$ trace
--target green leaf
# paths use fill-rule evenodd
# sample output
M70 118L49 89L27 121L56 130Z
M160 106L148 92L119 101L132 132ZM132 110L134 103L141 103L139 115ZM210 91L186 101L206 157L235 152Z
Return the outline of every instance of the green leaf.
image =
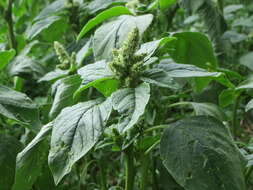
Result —
M148 27L151 23L153 19L153 15L149 14L146 15L136 16L134 16L124 15L117 18L117 19L102 25L96 30L93 41L93 47L94 53L96 60L106 59L109 60L113 57L111 53L114 48L119 48L127 38L128 37L128 33L132 31L136 26L139 30L140 34L143 34L144 32Z
M101 0L95 0L91 1L87 7L91 15L92 14L93 14L101 10L108 8L110 6L121 5L122 3L122 5L126 3L128 1L126 0L105 0L107 1Z
M7 64L12 60L16 53L17 52L13 49L5 51L0 51L0 70L4 69Z
M141 79L144 83L145 82L156 85L160 87L172 89L179 89L181 88L180 84L179 84L163 70L162 69L152 68L154 69L149 69L143 72Z
M147 103L148 104L150 96L150 88L148 84L144 83L134 88L129 88L121 89L117 91L112 94L112 100L113 108L119 112L119 113L122 117L119 122L117 126L118 130L123 133L132 128L138 121L140 117L144 114Z
M159 5L161 10L165 10L171 7L171 6L177 2L177 0L159 0Z
M5 135L4 134L0 134L0 180L0 189L5 190L10 190L12 185L13 185L15 174L15 169L16 157L19 151L20 152L22 149L22 144L17 140L14 137Z
M47 18L45 17L49 17L53 15L54 15L60 11L64 9L65 5L65 2L68 0L57 0L53 2L47 6L38 14L34 20L37 21L43 19Z
M236 90L243 90L252 89L253 87L253 78L250 78L246 80L239 84L236 88Z
M240 64L245 66L248 67L252 72L253 70L253 63L252 65L253 59L253 52L250 52L244 55L240 58Z
M27 28L26 35L26 36L28 39L32 39L42 32L42 31L46 29L61 18L62 17L56 16L50 16L52 17L47 17L41 20L36 21L31 27Z
M253 109L253 100L249 101L245 107L245 111L247 112L252 109Z
M104 101L100 99L90 101L86 102L77 104L71 107L65 108L58 116L55 120L54 123L51 140L51 147L48 159L49 161L49 165L54 177L55 183L58 184L64 176L70 172L73 165L91 149L95 144L98 140L103 131L112 109L110 99Z
M49 113L49 117L52 119L56 117L60 112L65 107L73 105L74 102L73 97L74 92L78 89L81 84L81 79L79 75L73 75L66 77L57 81L56 82L52 87L52 94L54 94L54 98L53 103L51 109Z
M47 143L47 138L49 135L52 129L52 123L49 123L41 128L40 132L37 135L18 155L16 161L16 167L15 182L12 188L12 190L30 190L38 177L41 173L42 169L42 167L47 158L47 152L49 148L48 144Z
M123 6L117 6L106 10L100 13L94 18L88 21L82 29L77 38L77 40L79 40L88 32L96 26L100 24L106 20L110 19L110 18L122 15L127 15L127 14L131 15L132 14L129 9Z
M40 125L38 109L36 104L32 102L33 101L24 94L13 90L7 87L0 85L0 114L8 118L18 121L20 121L25 124L31 126L30 130L36 131L39 129Z
M139 55L144 54L146 54L145 60L149 59L155 52L159 47L165 45L165 44L174 40L176 40L176 38L170 37L164 37L166 38L162 38L162 39L149 42L142 44L140 48L140 49L135 53Z
M176 33L172 35L174 37L178 39L176 40L175 40L168 44L168 48L170 48L169 52L172 57L177 63L181 63L186 64L195 65L202 68L216 68L217 66L217 62L216 57L214 54L214 50L212 44L206 35L196 32L179 32L181 33Z
M234 104L235 100L237 96L237 94L235 90L233 89L226 89L222 91L219 96L219 105L223 107L226 107L230 105Z
M187 190L212 190L216 189L231 190L246 190L245 184L244 173L246 162L239 150L234 143L232 138L229 133L228 130L221 122L214 118L209 116L197 116L195 117L187 118L179 121L166 129L161 140L161 154L164 161L162 161L169 172L177 182L179 184Z
M54 81L67 76L69 72L68 70L55 69L54 71L49 72L38 80L38 82L50 81Z
M114 92L117 84L118 87L118 81L117 83L115 78L116 78L114 74L109 67L107 62L104 60L91 64L87 65L83 67L78 70L78 73L81 77L83 79L82 84L78 90L74 93L74 98L79 96L82 91L92 86L96 88L101 92L107 96L113 92ZM101 88L101 85L102 83L108 85L109 88ZM111 84L112 86L109 85Z
M192 106L194 110L196 115L202 115L211 116L216 118L221 121L226 121L227 119L227 118L223 110L215 104L211 103L206 103L188 102L177 102L179 103L172 104L168 107L172 107L182 105L188 105Z

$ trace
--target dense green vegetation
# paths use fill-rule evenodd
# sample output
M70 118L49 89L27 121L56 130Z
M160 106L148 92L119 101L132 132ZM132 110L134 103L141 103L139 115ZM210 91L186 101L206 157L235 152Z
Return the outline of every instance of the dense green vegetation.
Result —
M0 190L253 190L253 37L253 0L35 0L0 0Z

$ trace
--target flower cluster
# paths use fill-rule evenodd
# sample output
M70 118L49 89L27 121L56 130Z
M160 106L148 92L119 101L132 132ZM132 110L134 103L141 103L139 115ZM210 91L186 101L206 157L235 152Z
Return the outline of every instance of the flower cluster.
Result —
M133 87L137 86L140 82L139 78L144 68L144 62L143 60L146 55L140 54L142 55L137 55L135 54L139 47L139 31L136 27L131 33L130 31L128 38L123 44L121 48L113 50L113 60L109 65L111 69L115 74L121 82L121 86L126 87Z

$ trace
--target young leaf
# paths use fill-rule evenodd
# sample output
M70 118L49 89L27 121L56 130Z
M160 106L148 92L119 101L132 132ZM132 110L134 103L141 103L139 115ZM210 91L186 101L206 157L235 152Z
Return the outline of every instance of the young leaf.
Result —
M123 5L128 2L126 1L128 0L105 0L107 1L101 0L94 0L90 2L87 7L89 12L91 13L89 14L93 14L97 12L107 8L111 6L119 5Z
M138 121L140 117L144 114L147 103L148 104L150 96L150 88L148 84L144 83L134 88L128 88L122 89L117 91L112 94L112 100L113 108L118 111L121 116L123 116L120 120L117 127L120 132L125 132L134 126Z
M94 18L90 20L86 24L82 29L77 38L77 40L79 40L88 32L93 28L98 25L105 21L106 20L110 19L110 18L122 15L130 15L132 14L129 10L128 8L121 6L117 6L106 10L100 13Z
M97 99L86 102L77 104L71 107L65 108L58 116L55 120L51 139L51 148L49 154L48 161L49 159L49 165L54 177L55 183L58 184L64 176L70 172L73 165L91 149L95 144L98 140L103 131L112 109L110 98L105 101L101 99Z
M246 113L247 112L252 109L253 109L253 100L252 100L248 102L245 108Z
M29 190L33 187L32 186L38 177L41 173L42 167L43 165L46 160L49 147L47 144L46 140L50 133L52 129L52 123L49 123L41 128L40 132L37 135L26 147L23 151L19 153L16 160L16 167L15 182L12 188L12 190Z
M143 34L144 32L148 27L151 23L153 19L153 15L149 14L145 15L137 16L131 16L125 15L121 16L115 20L105 24L101 26L96 30L93 41L93 47L94 53L96 60L106 59L109 60L113 57L111 53L114 48L119 48L122 44L127 38L129 32L133 31L133 29L137 27L139 30L140 34Z
M6 51L0 51L0 70L4 69L7 64L12 60L16 53L17 52L13 49Z
M64 77L67 76L69 71L67 70L56 69L53 71L49 72L38 80L38 82L49 81L53 81Z
M0 134L0 180L0 189L5 190L9 190L13 184L15 175L15 169L16 157L19 151L20 152L22 149L22 144L17 140L13 137L2 134Z
M181 120L166 129L161 140L161 152L164 162L163 162L168 171L181 186L188 190L212 190L216 189L231 190L246 190L244 178L244 171L246 163L241 153L234 143L226 127L221 122L214 118L209 116L198 116Z
M54 96L54 100L51 109L49 113L49 117L51 118L55 118L60 112L64 107L70 106L74 103L73 96L74 92L78 89L81 84L81 79L79 75L73 75L59 80L53 85L52 89Z

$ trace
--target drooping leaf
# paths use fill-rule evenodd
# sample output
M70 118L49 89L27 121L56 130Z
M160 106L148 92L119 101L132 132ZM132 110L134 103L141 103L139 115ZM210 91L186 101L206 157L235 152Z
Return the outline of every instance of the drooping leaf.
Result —
M4 69L7 64L12 60L16 53L17 52L13 49L6 51L0 51L0 70Z
M191 105L194 110L196 115L205 115L214 117L221 121L226 121L227 119L227 118L224 112L220 107L215 104L211 103L207 103L189 102L180 102L176 103L169 106L172 107L182 105Z
M134 126L139 121L140 117L144 114L147 103L148 104L150 96L150 88L148 84L144 83L134 88L129 88L121 89L117 91L112 94L112 100L113 108L119 112L119 113L122 117L119 122L117 126L117 127L120 132L124 132L128 130Z
M38 109L36 104L32 102L33 101L24 94L13 90L5 86L0 85L0 114L6 117L17 121L21 121L25 124L26 124L30 125L30 129L36 131L39 129L40 125Z
M4 134L0 134L0 171L1 169L0 176L0 189L7 190L11 189L12 184L13 185L15 174L15 169L16 157L19 151L20 152L22 149L22 144L17 140L14 137L5 135Z
M35 37L44 30L57 21L62 17L56 16L50 16L52 17L48 17L41 20L36 21L31 27L27 29L26 33L26 37L29 39L33 39Z
M231 190L246 190L244 178L245 161L239 150L236 146L226 127L221 122L214 118L209 116L197 116L195 117L187 118L179 121L166 129L161 140L161 154L164 161L163 163L169 172L181 186L188 190L212 190L216 189Z
M74 92L78 89L81 84L81 79L79 75L72 75L67 77L66 77L57 81L56 82L53 86L52 89L54 96L54 100L51 109L49 113L49 117L51 118L55 118L60 112L65 107L73 105L74 102L73 97Z
M79 40L88 32L92 29L106 20L110 19L110 18L122 15L126 15L131 14L129 15L133 14L129 11L129 9L123 6L115 6L117 7L113 7L104 11L99 14L94 18L88 21L82 29L77 38L77 40Z
M77 104L71 107L65 108L58 116L55 120L51 139L51 147L48 159L49 159L49 165L54 177L55 183L58 184L64 176L70 172L73 165L91 149L95 144L98 140L103 131L107 121L110 115L112 108L110 99L104 101L101 99L97 99L86 102Z
M179 89L181 88L180 84L179 84L170 76L162 69L152 68L154 69L149 69L143 72L141 79L144 83L145 82L156 85L160 87L162 87L172 89Z
M212 44L206 35L203 34L198 32L181 32L171 35L174 37L178 39L173 41L169 43L168 44L169 52L173 59L178 63L188 64L197 66L203 68L215 68L217 67L217 62L216 58L214 54L214 50Z
M139 30L140 34L143 34L144 32L148 27L151 23L153 19L153 15L149 14L145 15L137 16L129 16L127 15L121 16L115 20L108 23L104 24L97 29L94 36L93 45L94 54L97 61L98 60L105 59L110 60L112 56L111 53L114 48L119 48L122 44L127 38L128 37L128 33L132 31L136 26Z
M38 177L41 173L42 167L44 163L46 160L49 147L46 141L52 129L52 123L49 123L41 128L40 132L37 135L18 155L16 161L16 165L15 182L12 188L12 190L20 190L18 189L26 190L30 190Z

